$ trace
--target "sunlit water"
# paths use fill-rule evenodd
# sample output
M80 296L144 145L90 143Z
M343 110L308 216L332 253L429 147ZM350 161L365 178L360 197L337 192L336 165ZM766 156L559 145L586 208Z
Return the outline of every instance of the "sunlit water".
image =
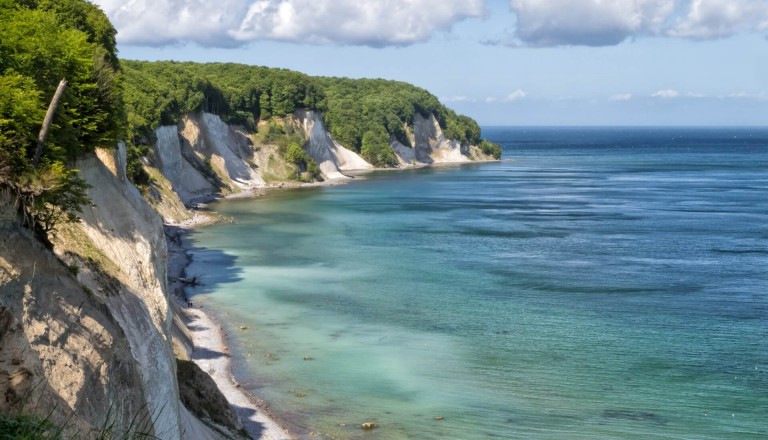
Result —
M191 236L195 261L187 272L203 275L205 285L193 291L195 301L214 311L230 335L237 378L305 437L311 432L338 438L405 439L483 439L491 437L529 439L747 439L768 437L768 130L764 129L487 129L484 134L505 146L505 162L445 168L371 174L346 186L280 192L260 199L224 201L212 207L236 222L200 229ZM358 425L371 421L381 425L372 432L363 432Z

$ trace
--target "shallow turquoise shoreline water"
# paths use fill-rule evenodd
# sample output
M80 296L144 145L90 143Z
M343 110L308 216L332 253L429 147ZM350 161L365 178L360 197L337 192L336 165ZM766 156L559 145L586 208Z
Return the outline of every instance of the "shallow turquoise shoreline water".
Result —
M277 193L262 199L223 201L213 207L237 222L200 229L193 234L195 260L188 273L204 275L205 285L193 292L196 302L213 309L232 336L236 376L302 433L316 432L339 438L540 438L544 439L613 438L766 438L768 401L768 276L765 269L768 258L768 129L702 130L494 129L485 133L505 146L509 162L376 174L344 186ZM372 419L381 426L372 433L361 432L358 424Z

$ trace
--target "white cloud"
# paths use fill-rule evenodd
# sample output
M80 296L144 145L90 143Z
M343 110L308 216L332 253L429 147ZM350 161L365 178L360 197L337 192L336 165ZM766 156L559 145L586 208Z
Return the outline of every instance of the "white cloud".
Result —
M473 100L467 97L468 96L455 96L443 97L439 100L444 103L458 102L462 102L473 101Z
M768 30L768 3L764 0L692 0L686 16L680 19L666 33L671 36L685 37L697 39L706 39L726 37L737 33L754 31L761 32Z
M632 99L632 94L628 93L624 93L626 94L618 94L614 95L609 99L612 101L628 101Z
M739 92L732 93L724 97L726 98L735 99L759 100L764 100L768 99L768 95L764 92L754 92L750 93L750 92L741 91Z
M527 93L522 89L517 89L505 96L501 97L489 96L484 99L484 102L488 104L499 103L508 103L521 100L527 97Z
M518 89L506 96L503 100L503 101L507 102L511 102L523 99L527 96L527 94L524 90L520 89Z
M655 98L665 98L663 99L671 98L675 98L679 97L680 93L676 90L671 89L667 89L665 90L661 90L654 93L651 96Z
M517 24L516 35L523 44L534 46L578 45L595 46L615 45L632 36L659 32L674 10L674 0L510 0L511 8L517 16Z
M93 0L104 9L119 31L118 38L122 44L162 45L180 42L193 42L206 46L231 46L264 39L301 43L365 45L371 46L406 45L428 40L438 31L450 29L453 24L470 17L480 17L484 12L484 0L387 0L375 1L341 0L159 0Z
M628 39L644 36L661 36L703 39L721 38L744 32L768 32L768 1L764 0L509 0L511 9L517 18L515 33L516 40L513 44L538 47L545 46L565 46L569 45L600 46L616 45Z
M145 45L163 45L186 41L190 41L209 46L230 46L236 43L227 35L227 31L240 25L237 17L243 17L248 8L244 0L219 0L215 2L200 0L94 0L110 18L118 31L118 39L121 43Z

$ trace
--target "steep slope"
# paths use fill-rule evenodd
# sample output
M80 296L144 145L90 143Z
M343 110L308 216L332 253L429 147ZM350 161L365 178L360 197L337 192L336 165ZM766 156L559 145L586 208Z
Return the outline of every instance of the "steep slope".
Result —
M177 126L160 126L155 133L157 140L153 147L155 161L164 179L171 183L173 190L186 205L193 205L195 201L269 186L268 181L272 183L283 181L290 183L292 166L280 157L280 149L271 144L254 144L255 134L223 122L220 117L207 113L195 113L183 117ZM415 114L413 128L406 127L413 147L404 145L394 138L390 139L390 147L398 159L400 168L437 164L460 163L476 160L495 160L492 156L483 154L477 146L447 138L433 113L426 117ZM306 153L319 165L323 180L348 180L344 172L372 170L373 166L354 151L338 143L327 130L321 113L302 109L280 121L284 124L294 125L301 128Z
M94 205L83 208L82 222L62 227L54 240L56 250L69 267L14 226L5 229L3 236L4 273L0 289L5 324L1 333L3 351L14 349L18 354L4 353L0 358L6 369L5 377L17 377L5 383L14 386L28 386L36 396L23 403L56 410L54 420L65 421L73 411L79 427L87 430L103 425L108 414L121 426L127 427L136 416L146 425L139 428L165 439L179 439L179 398L175 380L175 364L170 345L170 317L165 288L165 244L161 220L129 182L121 180L115 172L120 167L110 152L100 151L99 156L89 155L77 163L82 176L92 186L88 193Z
M446 138L438 122L433 114L426 118L419 114L414 115L414 123L413 132L415 157L417 161L428 164L435 163L449 163L466 162L472 160L468 157L469 151L469 145L453 140Z
M102 301L80 285L69 269L29 235L13 226L0 229L0 396L0 411L9 412L24 408L26 412L47 412L53 422L68 423L69 432L88 433L110 421L120 428L129 427L133 418L142 421L132 428L151 435L159 432L151 422L151 413L146 406L147 399L139 365L135 361L123 329Z
M63 254L67 252L87 267L87 262L77 252L82 242L87 240L106 257L107 269L103 271L82 271L77 279L94 292L102 294L102 300L125 332L132 354L141 371L141 385L146 391L148 409L155 419L156 432L167 438L179 438L179 399L175 376L175 363L170 343L171 317L166 289L166 269L167 259L162 220L130 182L119 180L119 173L113 173L106 165L116 168L111 152L99 150L97 154L80 160L77 165L81 175L91 187L87 193L94 204L82 210L82 221L73 227L75 239L67 240L64 236L57 244L57 250ZM105 289L104 276L120 281Z
M308 141L306 149L308 153L318 164L323 175L327 179L343 179L348 178L341 172L356 170L368 170L374 167L356 153L342 146L333 140L330 134L326 130L321 115L311 111L299 110L294 114L302 127Z

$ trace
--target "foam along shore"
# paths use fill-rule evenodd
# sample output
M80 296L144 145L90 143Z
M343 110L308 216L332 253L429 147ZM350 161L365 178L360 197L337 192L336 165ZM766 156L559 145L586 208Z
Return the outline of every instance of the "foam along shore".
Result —
M231 360L221 327L201 309L184 300L187 295L183 292L184 284L177 280L184 277L184 272L191 259L184 245L183 236L193 227L215 223L219 220L195 210L193 218L177 225L167 225L175 231L168 236L168 267L169 291L178 293L174 297L180 307L182 317L193 346L190 357L202 370L212 377L219 389L242 421L244 428L253 439L264 440L286 440L296 438L270 414L266 402L252 395L238 385L231 372ZM194 434L187 438L198 438Z

